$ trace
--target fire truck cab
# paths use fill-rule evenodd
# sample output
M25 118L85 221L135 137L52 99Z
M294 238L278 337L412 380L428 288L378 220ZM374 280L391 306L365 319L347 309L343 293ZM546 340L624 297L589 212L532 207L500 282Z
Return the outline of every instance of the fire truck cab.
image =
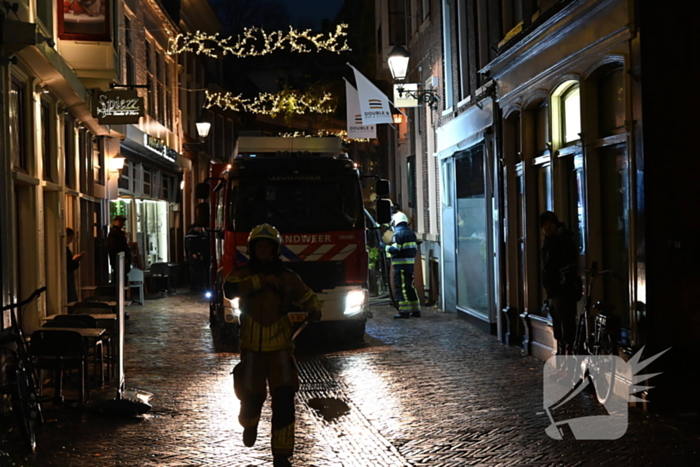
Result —
M212 326L221 326L237 333L240 312L237 297L226 297L223 288L224 281L234 268L244 265L248 262L247 239L252 227L264 223L271 224L279 230L283 240L281 258L287 268L298 273L306 284L317 294L323 308L323 319L316 325L332 327L349 340L362 340L369 314L368 277L365 214L360 185L360 175L354 162L343 153L341 141L334 137L312 138L256 137L240 136L237 143L237 152L227 164L211 164L210 183L198 184L196 196L209 200L196 205L197 224L208 225L211 240L210 317ZM293 322L300 324L306 316L300 311L291 310L290 315Z

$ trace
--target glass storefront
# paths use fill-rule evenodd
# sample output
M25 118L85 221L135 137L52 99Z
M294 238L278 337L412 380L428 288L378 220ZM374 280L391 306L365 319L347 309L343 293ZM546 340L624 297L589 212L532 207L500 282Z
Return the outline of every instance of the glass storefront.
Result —
M132 258L132 263L135 267L140 266L145 270L149 269L151 264L158 262L169 262L169 256L168 232L169 228L169 203L165 201L147 200L123 198L110 202L110 220L117 215L126 215L125 229L129 238L134 239L133 231L135 236L138 247L138 258Z
M457 253L457 305L481 315L488 320L490 304L488 261L488 227L484 164L484 145L479 145L456 156L456 207Z

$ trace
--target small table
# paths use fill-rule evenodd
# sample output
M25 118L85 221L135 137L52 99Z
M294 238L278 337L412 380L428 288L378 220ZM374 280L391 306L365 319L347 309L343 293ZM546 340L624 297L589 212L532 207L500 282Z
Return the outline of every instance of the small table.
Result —
M86 314L84 315L93 317L97 322L98 326L104 327L103 331L107 332L110 338L110 358L116 359L117 349L117 314L111 313L105 313L103 314ZM52 321L58 314L53 314L41 319L44 321ZM57 329L65 329L67 328L60 327ZM93 328L85 328L88 329L95 329Z
M86 349L90 344L93 341L100 338L107 330L103 328L84 328L62 327L42 327L40 331L45 332L70 331L77 332L82 338ZM86 369L86 380L89 393L89 381L87 375L87 367ZM81 405L83 405L85 401L81 399ZM61 400L61 396L58 396L57 400ZM82 381L81 386L82 388Z

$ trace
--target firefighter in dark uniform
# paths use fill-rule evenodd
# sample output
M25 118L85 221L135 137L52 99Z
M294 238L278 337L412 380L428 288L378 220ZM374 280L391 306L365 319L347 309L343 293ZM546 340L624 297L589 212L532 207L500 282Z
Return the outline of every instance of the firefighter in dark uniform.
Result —
M397 319L421 316L421 307L414 284L414 265L417 252L417 239L415 234L408 226L408 217L402 212L398 211L393 215L394 233L390 245L384 245L387 255L391 257L394 274L394 285L399 311L399 313L393 317Z
M208 288L209 280L208 276L209 264L209 240L207 235L203 228L192 224L186 236L186 248L190 269L190 284L191 292L196 293L204 291Z
M292 332L293 328L288 312L293 302L306 312L308 321L318 321L321 317L321 306L314 292L308 288L297 274L285 268L280 258L282 238L276 228L268 224L261 224L252 230L248 239L249 264L236 269L226 278L225 293L230 300L237 298L240 311L240 330L239 343L242 361L234 368L234 391L241 402L239 421L244 428L243 441L246 446L251 446L255 443L261 411L269 387L272 400L272 450L275 467L291 466L289 459L293 453L295 420L294 403L295 394L299 388L299 379L293 352Z

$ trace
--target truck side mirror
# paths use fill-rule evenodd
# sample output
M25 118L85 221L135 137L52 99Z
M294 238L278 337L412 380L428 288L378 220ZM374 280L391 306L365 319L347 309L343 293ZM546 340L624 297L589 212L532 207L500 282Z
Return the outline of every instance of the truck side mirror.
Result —
M198 183L195 187L195 195L197 199L209 199L210 193L210 188L211 190L209 183L203 182L202 183Z
M389 200L377 199L376 202L376 209L377 217L376 221L380 224L389 224L391 221L391 203Z
M382 198L387 197L390 193L390 181L385 179L381 179L376 181L375 187L375 191L378 197Z
M195 221L196 225L207 228L209 228L209 219L210 207L208 202L200 202L195 207Z

